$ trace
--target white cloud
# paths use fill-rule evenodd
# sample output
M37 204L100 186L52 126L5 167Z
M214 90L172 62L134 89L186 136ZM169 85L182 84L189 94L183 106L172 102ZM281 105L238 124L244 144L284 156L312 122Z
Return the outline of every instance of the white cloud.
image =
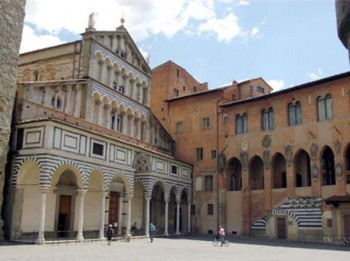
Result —
M93 12L97 13L97 17L95 26L96 30L113 30L120 25L120 19L123 15L125 19L125 26L136 42L158 34L163 34L169 38L181 31L185 32L188 37L195 35L208 36L215 37L217 41L230 41L242 34L241 26L238 24L239 19L234 13L234 7L233 3L236 2L241 5L248 5L250 1L244 0L178 0L174 1L154 0L103 0L103 5L94 0L62 0L58 1L38 0L28 0L26 6L26 15L25 20L26 24L35 25L35 30L26 33L23 37L23 46L33 46L34 49L42 48L45 43L51 44L57 42L64 41L61 36L63 31L74 35L78 35L84 32L88 25L88 20L89 14ZM42 45L36 45L27 43L33 39L43 39L40 32L46 32L45 42L41 40ZM28 47L22 49L28 51ZM39 41L35 41L32 43L38 43ZM225 15L221 14L224 10Z
M262 37L262 33L261 35L260 31L258 27L253 27L250 33L250 37L254 39L257 39Z
M314 72L312 72L308 74L310 79L313 80L317 80L321 78L322 78L322 72L321 68L318 68L318 70Z
M238 19L233 13L229 13L225 18L221 19L213 18L209 20L205 23L201 24L198 29L200 34L203 33L207 32L212 33L216 35L218 41L229 41L233 39L241 33L241 29L238 23Z
M285 85L283 80L268 80L267 83L273 88L273 92L275 92L281 90L285 88Z
M238 0L238 5L244 5L245 6L250 5L250 4L249 0Z
M27 25L24 25L23 30L23 34L22 38L26 40L21 42L20 53L22 53L34 50L51 46L53 46L64 43L65 42L61 41L57 36L47 34L43 35L37 35L32 28Z

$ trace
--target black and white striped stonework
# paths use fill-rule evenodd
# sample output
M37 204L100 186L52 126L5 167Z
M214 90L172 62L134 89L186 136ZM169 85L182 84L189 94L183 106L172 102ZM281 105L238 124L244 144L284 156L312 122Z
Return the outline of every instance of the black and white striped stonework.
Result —
M298 225L299 229L322 229L322 219L321 202L321 198L317 197L294 197L289 199L282 203L279 207L272 209L270 213L260 218L253 223L251 227L254 230L265 230L267 222L270 218L274 216L279 215L289 216L293 218Z

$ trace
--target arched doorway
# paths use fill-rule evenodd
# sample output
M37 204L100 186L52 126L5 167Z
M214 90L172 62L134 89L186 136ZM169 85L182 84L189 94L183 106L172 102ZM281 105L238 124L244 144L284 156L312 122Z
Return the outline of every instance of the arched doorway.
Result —
M150 223L152 223L156 225L158 234L160 231L161 233L165 231L165 204L164 200L165 196L164 188L163 184L159 183L156 183L153 188L152 193L152 195L150 203Z
M335 185L335 177L334 158L334 154L330 147L326 146L323 151L321 160L322 172L322 184L325 185Z
M242 166L240 162L237 158L234 158L228 162L226 171L227 179L227 187L228 191L240 191L242 188Z
M264 170L263 166L264 166L262 159L258 156L254 156L251 160L249 166L249 179L250 189L253 190L260 190L264 189Z
M55 229L58 237L69 237L73 236L74 224L74 214L76 195L76 190L78 189L77 182L75 175L71 170L65 170L59 177L56 187L57 187L56 210L56 224Z
M296 155L294 161L295 184L296 187L307 187L311 186L311 177L310 158L308 154L305 150L300 150Z
M272 170L273 178L272 182L273 188L286 188L287 186L286 169L286 165L284 156L280 153L277 153L273 159L272 164Z

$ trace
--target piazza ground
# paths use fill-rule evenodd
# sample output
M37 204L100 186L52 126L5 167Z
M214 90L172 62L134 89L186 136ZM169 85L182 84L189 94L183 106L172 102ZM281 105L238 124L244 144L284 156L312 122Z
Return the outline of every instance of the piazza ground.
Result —
M214 247L212 244L212 237L206 236L205 237L181 238L156 238L152 244L147 238L139 239L133 239L130 243L125 242L115 241L109 247L106 241L89 242L81 243L68 243L37 245L7 245L5 244L0 246L0 260L99 260L121 260L125 261L150 260L154 261L163 260L198 260L202 261L211 260L240 260L249 261L253 260L284 261L309 261L317 256L317 261L342 260L348 260L350 257L350 246L337 246L325 244L320 244L271 240L264 240L239 237L229 238L230 244L228 247Z

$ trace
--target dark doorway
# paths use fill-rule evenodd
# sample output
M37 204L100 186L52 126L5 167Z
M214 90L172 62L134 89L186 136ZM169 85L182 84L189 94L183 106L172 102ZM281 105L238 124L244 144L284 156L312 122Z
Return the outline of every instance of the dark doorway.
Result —
M58 231L58 236L61 237L67 237L69 233L70 228L70 224L71 208L72 197L68 195L61 195L60 197L59 206L58 225L57 229Z
M286 239L286 218L284 217L278 217L277 220L277 235L278 239Z
M344 228L344 236L348 238L350 237L350 214L347 214L343 216Z
M109 210L109 215L108 222L114 226L115 223L118 222L118 218L119 202L119 192L110 192Z

